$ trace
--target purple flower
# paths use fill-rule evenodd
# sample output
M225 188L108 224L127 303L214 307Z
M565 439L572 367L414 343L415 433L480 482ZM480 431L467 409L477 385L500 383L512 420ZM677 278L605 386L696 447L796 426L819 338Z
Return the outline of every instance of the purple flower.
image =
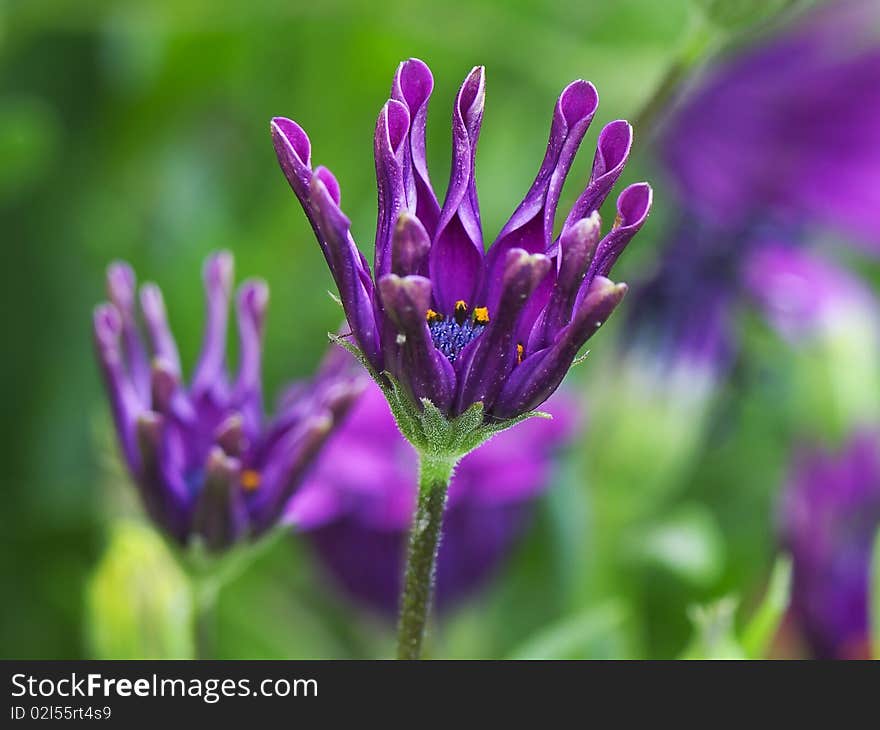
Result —
M622 250L643 224L651 206L651 189L645 182L629 186L617 198L617 217L611 231L601 239L598 209L624 169L633 135L626 121L613 121L600 132L590 180L566 218L559 238L552 235L562 185L599 102L594 86L577 80L563 90L554 110L546 155L535 181L488 251L484 247L474 173L475 152L484 108L484 69L478 66L466 78L456 98L452 117L453 159L449 184L442 206L433 192L426 165L425 128L433 78L426 64L412 58L399 66L392 84L391 97L379 114L374 141L378 190L378 213L373 274L350 234L350 223L340 209L340 186L326 167L311 168L311 142L296 122L276 117L271 124L274 145L283 171L311 223L337 285L355 343L375 374L389 373L417 406L426 397L447 417L459 415L480 401L488 420L510 419L530 411L546 400L559 385L581 346L604 322L623 297L626 287L606 278Z
M690 207L719 226L737 229L768 212L800 225L806 219L862 237L880 253L880 13L875 0L842 0L811 11L786 29L713 65L670 119L662 141L664 158Z
M202 350L188 388L183 382L179 354L167 321L162 295L156 284L144 284L139 291L140 310L150 346L145 345L138 328L135 273L126 263L112 263L107 274L110 303L99 304L94 313L95 343L123 455L151 519L184 546L197 537L211 550L225 549L239 539L256 537L276 524L320 447L339 419L363 388L363 380L353 377L330 360L312 382L293 387L282 397L277 416L268 422L263 412L260 366L261 343L269 292L263 281L253 280L240 285L236 301L239 335L239 369L233 380L225 366L227 319L233 279L233 259L224 251L208 258L203 270L207 299L207 323Z
M732 368L737 348L737 335L732 313L739 296L735 274L734 247L707 233L698 221L690 221L678 227L670 238L658 269L642 284L635 288L627 319L628 333L624 345L627 349L649 354L659 367L664 378L670 370L683 366L693 373L704 372L712 381L719 379Z
M823 331L827 331L853 320L873 315L876 310L876 301L866 283L853 274L839 267L822 255L801 249L783 241L766 240L746 254L743 266L744 285L753 300L758 304L773 327L790 341L798 341Z
M798 457L782 500L780 513L782 542L791 553L793 561L793 583L792 612L815 655L820 658L867 658L869 651L869 573L873 539L880 525L880 431L863 431L853 436L839 455L816 450L805 450Z
M309 535L323 564L350 595L390 616L397 609L406 540L416 502L417 456L401 435L378 386L367 391L324 449L308 479L291 503L286 518ZM533 419L500 434L462 460L451 483L438 561L436 598L440 608L448 607L486 582L509 553L526 526L533 498L549 486L553 464L552 456L570 438L575 427L575 410L573 402L561 392L548 403L554 419Z

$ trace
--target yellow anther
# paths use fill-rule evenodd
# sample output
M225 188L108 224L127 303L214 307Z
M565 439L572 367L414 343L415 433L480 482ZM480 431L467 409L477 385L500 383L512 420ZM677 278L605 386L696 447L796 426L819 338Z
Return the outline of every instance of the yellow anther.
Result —
M524 348L522 344L517 344L516 348L517 356L517 364L519 364L523 361L524 355Z
M454 306L456 312L463 312L467 311L467 303L463 300L457 300Z
M439 313L434 310L429 308L426 314L426 320L429 322L433 322L442 320L444 318Z
M473 312L474 318L475 323L483 325L487 324L489 321L489 315L487 307L476 307Z
M254 491L261 485L261 475L258 471L251 469L246 469L241 472L240 482L243 488L247 491Z

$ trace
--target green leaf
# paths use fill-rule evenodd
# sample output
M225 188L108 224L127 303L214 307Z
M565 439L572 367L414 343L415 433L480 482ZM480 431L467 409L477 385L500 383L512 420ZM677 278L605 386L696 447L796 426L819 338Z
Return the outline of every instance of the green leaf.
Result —
M508 658L517 660L538 659L546 660L619 658L627 653L625 631L630 615L624 603L615 599L590 608L582 613L567 618L560 622L544 628L513 651Z
M792 565L788 555L777 559L772 572L764 598L752 618L742 632L741 643L748 657L754 659L765 657L770 644L788 608L790 600Z
M139 523L126 521L115 525L106 551L87 585L87 633L93 656L102 659L185 659L194 657L193 625L194 607L193 597L188 580L161 538L153 530Z

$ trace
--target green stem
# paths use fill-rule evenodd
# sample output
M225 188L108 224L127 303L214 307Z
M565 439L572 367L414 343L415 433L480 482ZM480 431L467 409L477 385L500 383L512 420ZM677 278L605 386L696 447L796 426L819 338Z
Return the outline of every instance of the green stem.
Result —
M194 610L194 627L196 658L202 660L216 658L216 608L219 583L211 578L204 578L195 581L194 590L195 605Z
M718 42L718 32L700 12L695 11L678 52L655 87L653 92L636 116L634 128L642 134L650 135L662 113L667 107L671 98L675 95L696 66L705 58Z
M457 459L438 457L420 452L419 496L409 540L399 621L397 659L419 660L434 586L435 567L448 488Z

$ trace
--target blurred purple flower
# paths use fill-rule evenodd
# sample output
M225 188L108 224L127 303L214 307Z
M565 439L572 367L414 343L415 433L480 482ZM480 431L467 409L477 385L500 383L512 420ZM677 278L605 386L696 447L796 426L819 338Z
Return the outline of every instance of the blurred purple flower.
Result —
M379 387L369 387L323 451L310 475L291 503L286 518L309 535L323 564L350 595L387 615L394 615L397 608L406 542L416 503L417 461L415 452L400 434ZM487 582L516 543L527 524L533 498L549 486L553 465L552 455L563 447L575 429L575 404L561 392L548 403L553 420L532 419L493 438L461 461L450 487L437 568L437 602L440 609L447 608Z
M858 277L839 267L823 256L786 243L769 240L763 241L744 257L743 270L744 285L751 297L760 307L773 327L788 340L796 341L839 325L859 311L869 313L876 309L876 303L868 286Z
M753 298L774 324L789 338L819 323L818 319L859 297L860 284L826 262L810 265L811 292L798 295L792 288L807 275L807 258L796 250L805 243L808 226L819 224L858 236L880 254L880 13L877 4L861 0L842 0L810 11L782 30L713 64L668 118L659 142L661 156L680 189L685 214L660 254L658 271L638 289L630 315L630 346L652 350L668 367L682 361L704 363L720 377L733 365L738 344L735 320L739 307Z
M719 240L705 231L698 220L678 227L670 239L657 271L641 285L635 288L627 319L628 335L625 339L626 347L649 353L662 368L669 369L680 366L707 374L714 381L728 372L734 362L737 345L737 335L732 313L739 296L738 285L731 275L733 247L720 244Z
M276 152L283 171L311 223L337 285L354 340L376 373L390 372L420 408L419 398L427 398L447 416L455 416L480 400L489 419L509 419L538 407L558 387L579 349L613 311L625 293L625 285L613 283L606 278L622 250L643 224L651 206L651 189L645 182L629 186L617 198L617 217L611 231L601 240L598 210L623 170L632 142L632 128L623 120L611 122L600 132L590 180L566 218L559 238L552 234L562 185L598 105L597 90L586 81L575 81L563 90L554 110L546 156L532 186L487 253L484 248L474 174L475 155L485 98L484 69L477 66L466 78L456 98L452 117L453 162L445 201L441 207L429 180L425 151L425 125L434 78L425 63L412 58L399 66L392 83L391 98L380 111L374 139L379 207L375 245L374 275L352 239L349 221L339 208L340 188L332 174L325 167L311 168L309 137L293 120L275 117L270 125Z
M718 226L736 230L770 213L798 226L809 220L862 238L880 254L880 6L873 0L840 0L813 10L779 33L714 64L671 117L662 140L663 156L689 207Z
M863 431L853 436L838 455L816 450L804 450L797 459L781 502L780 517L782 542L793 558L793 582L792 613L815 655L820 658L867 658L870 652L869 601L870 564L873 539L880 526L880 431Z
M145 507L153 521L184 546L198 536L210 550L224 549L240 539L258 536L277 523L312 460L344 412L363 389L364 382L329 361L313 381L290 389L282 399L277 416L268 422L263 413L260 365L262 336L269 292L263 281L245 281L238 290L239 371L232 381L225 366L227 319L233 279L233 259L225 251L208 257L203 271L207 298L207 324L202 350L189 387L183 384L179 354L167 321L164 300L158 287L150 282L140 287L140 311L148 336L149 348L142 341L137 320L135 272L125 263L112 263L107 274L110 303L99 304L94 313L95 343L123 455L140 492Z

